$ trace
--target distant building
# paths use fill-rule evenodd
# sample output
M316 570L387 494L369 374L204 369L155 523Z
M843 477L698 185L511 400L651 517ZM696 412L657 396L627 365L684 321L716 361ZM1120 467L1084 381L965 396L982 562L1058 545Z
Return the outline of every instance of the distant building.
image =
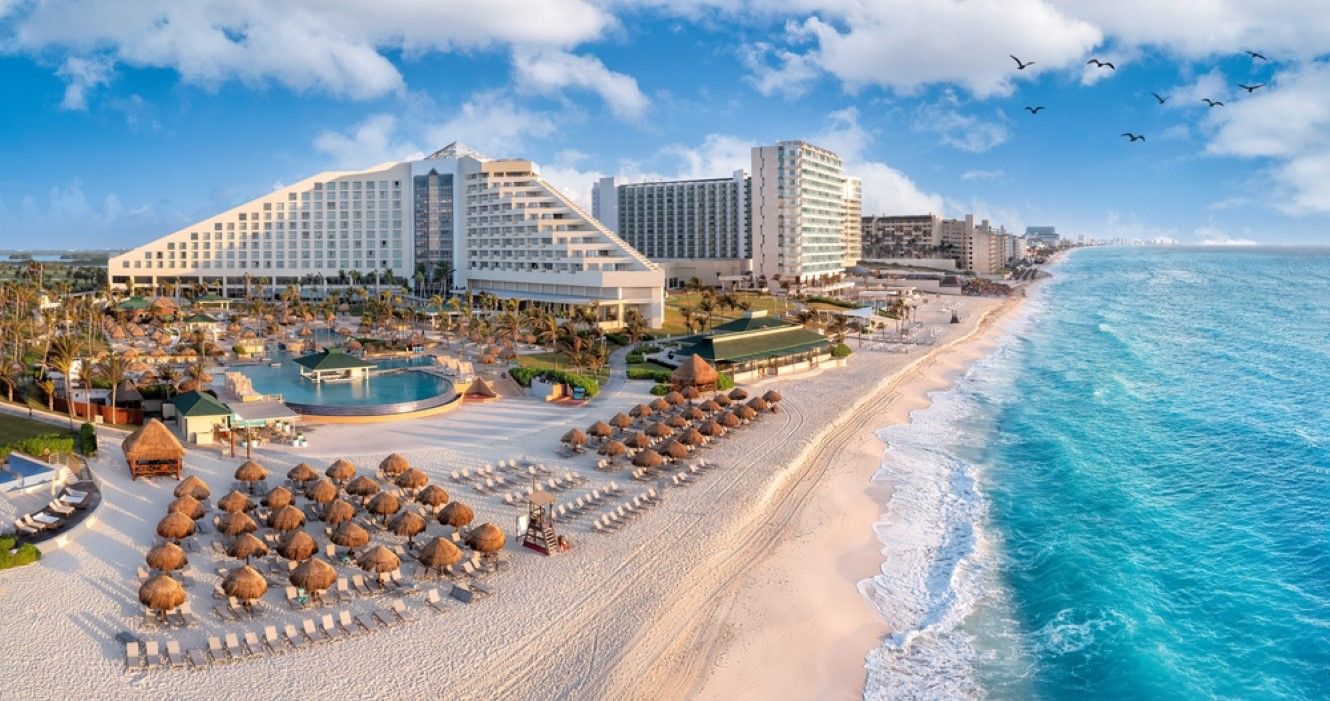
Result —
M1028 226L1025 233L1029 245L1036 246L1056 247L1061 239L1053 226Z
M768 279L795 279L808 284L843 273L847 255L845 241L846 221L846 177L840 157L829 150L801 141L783 141L771 146L761 146L752 148L752 242L754 275Z
M593 184L592 193L592 211L593 217L615 232L620 233L619 222L617 186L615 177L602 177Z
M862 229L862 183L859 177L848 176L845 180L845 190L843 204L843 233L845 249L844 266L848 268L857 265L863 258Z
M869 261L905 258L943 258L941 227L942 218L935 214L895 216L862 216L862 259Z

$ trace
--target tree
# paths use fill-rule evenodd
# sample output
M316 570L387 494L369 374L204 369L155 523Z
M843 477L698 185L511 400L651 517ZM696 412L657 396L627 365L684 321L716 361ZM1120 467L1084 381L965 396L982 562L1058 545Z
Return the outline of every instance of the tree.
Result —
M110 384L112 416L116 416L114 411L117 406L118 386L125 380L128 368L128 363L122 354L111 352L102 363L100 367L100 375Z
M691 306L684 305L679 308L679 312L682 318L686 330L691 332L694 318L694 311Z
M50 367L58 371L62 374L70 430L73 431L73 420L72 381L73 367L78 358L81 348L79 341L75 336L67 335L62 335L53 340L48 361Z
M630 343L637 343L645 336L646 330L646 324L640 312L637 308L628 308L625 313L624 328Z

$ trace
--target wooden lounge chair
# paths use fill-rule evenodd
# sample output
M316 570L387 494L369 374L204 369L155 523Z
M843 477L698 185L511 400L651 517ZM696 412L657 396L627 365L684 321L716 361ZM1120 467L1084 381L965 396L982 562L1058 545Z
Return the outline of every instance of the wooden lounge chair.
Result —
M286 624L284 627L284 633L287 641L291 648L298 649L304 645L306 641L292 624Z
M348 638L353 637L363 632L368 632L358 621L352 618L349 610L343 609L338 614L337 625L343 631L343 635Z
M286 599L288 603L293 610L301 610L304 606L298 599L298 591L296 587L292 586L286 586L285 591Z
M389 610L403 623L414 622L414 616L408 612L404 602L400 598L392 602Z
M146 668L147 663L141 650L139 642L135 641L125 642L125 661L127 670L133 670Z
M242 648L236 633L227 632L224 637L226 649L229 656L233 659L238 659L244 656L245 652Z
M437 588L431 588L426 595L426 604L428 605L440 613L446 612L447 608L443 604Z
M336 586L336 595L339 600L344 602L354 598L354 592L351 590L348 579L344 577L339 577Z
M372 591L365 581L362 575L357 574L352 576L352 583L356 591L362 595L368 595L372 593Z

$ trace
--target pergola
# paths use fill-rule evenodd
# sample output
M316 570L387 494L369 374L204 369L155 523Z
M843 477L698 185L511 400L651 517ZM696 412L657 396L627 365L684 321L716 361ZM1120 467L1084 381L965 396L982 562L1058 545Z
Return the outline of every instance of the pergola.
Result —
M185 450L173 433L157 419L152 419L122 441L122 448L133 479L143 476L173 476L178 480L182 469Z

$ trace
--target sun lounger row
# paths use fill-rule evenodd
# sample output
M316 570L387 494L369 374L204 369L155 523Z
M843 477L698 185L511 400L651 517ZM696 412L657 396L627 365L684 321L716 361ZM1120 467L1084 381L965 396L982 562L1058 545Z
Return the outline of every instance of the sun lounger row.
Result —
M79 509L86 507L90 497L89 493L66 488L58 497L52 500L41 510L25 515L14 521L15 531L20 535L35 536L44 531L55 530L65 525L66 521Z
M616 531L663 501L662 497L652 488L613 510L602 515L593 522L592 531L603 533L608 533Z

